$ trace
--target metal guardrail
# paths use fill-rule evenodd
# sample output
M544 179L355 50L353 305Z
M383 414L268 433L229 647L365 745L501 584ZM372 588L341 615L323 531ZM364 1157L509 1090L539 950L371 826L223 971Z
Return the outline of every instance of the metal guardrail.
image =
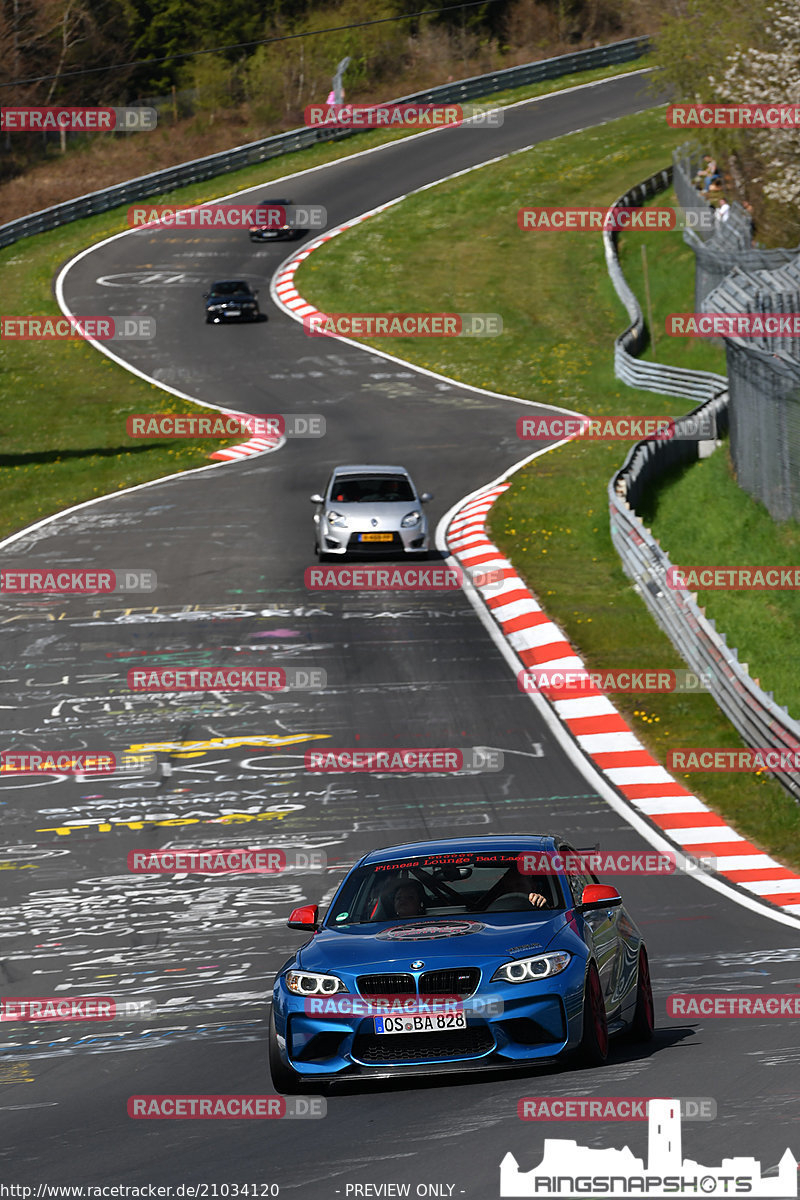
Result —
M672 562L635 511L644 491L675 465L697 459L704 451L703 443L677 437L668 441L649 439L635 444L608 486L611 537L625 572L633 581L655 621L666 634L691 670L708 678L711 695L749 747L789 750L800 749L800 724L749 676L747 664L739 661L737 652L698 606L696 596L685 589L671 589L666 582ZM616 370L616 375L633 386L649 388L652 381L659 381L654 390L700 399L710 386L717 391L685 417L676 421L676 435L691 419L712 418L712 430L719 436L728 425L728 398L725 378L706 372L682 371L678 378L673 368L653 363L644 383L637 368L645 365L627 361L644 339L641 309L620 268L615 243L606 232L606 255L612 281L634 323L615 343L615 367L618 351L626 373ZM800 777L778 770L773 772L795 800L800 803ZM639 186L645 196L653 193L654 182L670 173L663 172ZM686 391L668 391L667 384L677 383L679 378L687 383ZM638 188L616 203L628 204Z
M133 179L40 211L0 226L0 249L22 238L46 231L75 220L105 212L122 204L156 196L186 185L205 180L325 141L337 140L354 135L354 130L338 127L303 127ZM580 51L457 81L398 98L388 103L427 103L464 101L589 69L632 61L644 55L650 47L650 39L645 36Z
M692 370L659 363L642 361L638 357L649 343L643 315L637 298L628 284L620 267L617 251L618 233L606 230L603 235L607 268L613 285L632 322L615 340L614 347L615 376L630 386L663 394L691 398L698 402L712 398L728 385L725 377L709 372ZM669 188L672 182L672 168L665 168L644 180L615 201L611 207L640 207L645 200Z

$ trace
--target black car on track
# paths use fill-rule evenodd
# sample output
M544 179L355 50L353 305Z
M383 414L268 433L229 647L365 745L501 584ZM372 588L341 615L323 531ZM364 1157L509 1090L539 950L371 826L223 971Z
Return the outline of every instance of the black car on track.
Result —
M240 321L261 321L267 319L266 314L261 313L257 300L258 290L253 290L245 280L224 280L212 283L210 291L204 294L206 318L206 323L218 323L230 320Z
M257 224L250 227L249 232L250 241L259 242L282 240L296 240L303 236L309 230L293 227L287 223L279 225L265 225ZM288 199L266 199L258 203L258 208L290 208L294 202Z

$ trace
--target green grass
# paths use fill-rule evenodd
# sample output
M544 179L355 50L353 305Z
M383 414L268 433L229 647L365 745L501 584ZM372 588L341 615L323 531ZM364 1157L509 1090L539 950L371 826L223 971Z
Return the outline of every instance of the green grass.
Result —
M210 452L243 439L154 442L130 439L125 432L125 417L136 412L202 412L206 411L134 376L82 342L19 342L4 340L0 374L0 538L71 505L179 471L207 465ZM127 204L107 213L75 222L0 250L7 315L59 313L50 285L61 264L84 248L126 228ZM413 132L375 130L294 153L198 184L154 196L152 201L192 203L213 199L409 135ZM479 103L505 104L648 66L649 57L620 67L603 68L500 93Z
M800 560L800 526L798 522L775 523L763 505L743 492L735 481L727 443L707 460L667 477L642 514L674 563L682 565L796 565ZM797 718L800 714L800 678L794 651L800 620L800 593L788 590L767 592L745 591L700 592L697 601L727 635L728 644L737 648L740 661L749 663L749 673Z
M465 382L591 414L680 414L688 408L686 401L633 390L613 379L612 343L628 321L608 279L601 240L597 234L522 232L515 219L520 205L607 203L668 162L679 137L666 127L661 109L547 143L419 194L331 241L302 265L296 277L300 293L324 311L498 311L504 319L504 334L494 339L376 339L367 343ZM489 532L591 667L680 667L684 665L625 576L609 536L607 483L626 455L624 443L572 443L543 456L520 472L492 510ZM800 868L800 810L775 780L758 775L692 775L686 783L744 834L794 866ZM683 746L739 746L739 736L708 695L655 695L615 698L638 735L662 761L667 749ZM654 323L662 331L667 312L693 310L694 257L678 233L624 234L619 241L624 267L641 297L641 243L647 246ZM725 373L723 350L709 342L662 338L657 343L658 359ZM664 545L676 557L667 535Z

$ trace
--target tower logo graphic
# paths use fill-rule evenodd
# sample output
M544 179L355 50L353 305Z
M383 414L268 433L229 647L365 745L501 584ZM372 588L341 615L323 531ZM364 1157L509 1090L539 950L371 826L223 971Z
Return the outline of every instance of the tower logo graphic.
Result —
M728 1196L769 1197L787 1200L798 1196L798 1165L788 1147L780 1161L777 1176L762 1177L760 1162L752 1157L725 1158L719 1167L706 1167L692 1160L682 1158L680 1103L678 1099L652 1099L649 1106L648 1155L647 1163L633 1155L629 1148L598 1150L578 1145L574 1140L545 1139L541 1164L529 1171L521 1171L513 1154L507 1153L500 1166L500 1194L502 1198L519 1197L570 1197L599 1194L611 1200L625 1197Z

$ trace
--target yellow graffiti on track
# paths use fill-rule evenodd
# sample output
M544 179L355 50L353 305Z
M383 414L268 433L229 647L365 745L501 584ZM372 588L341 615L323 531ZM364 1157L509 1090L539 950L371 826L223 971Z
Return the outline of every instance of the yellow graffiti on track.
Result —
M304 742L329 738L331 734L313 734L303 733L285 736L271 735L256 735L240 737L221 737L192 741L176 741L150 742L133 744L128 748L129 752L170 752L174 757L181 758L197 757L209 752L246 747L276 748L299 744Z
M130 830L139 830L161 826L184 826L194 824L233 824L257 821L281 820L292 814L285 811L266 811L259 813L230 813L223 816L205 819L193 818L174 818L145 821L95 821L79 822L59 827L38 828L35 832L53 832L63 836L78 832L110 832L115 829L126 828Z

